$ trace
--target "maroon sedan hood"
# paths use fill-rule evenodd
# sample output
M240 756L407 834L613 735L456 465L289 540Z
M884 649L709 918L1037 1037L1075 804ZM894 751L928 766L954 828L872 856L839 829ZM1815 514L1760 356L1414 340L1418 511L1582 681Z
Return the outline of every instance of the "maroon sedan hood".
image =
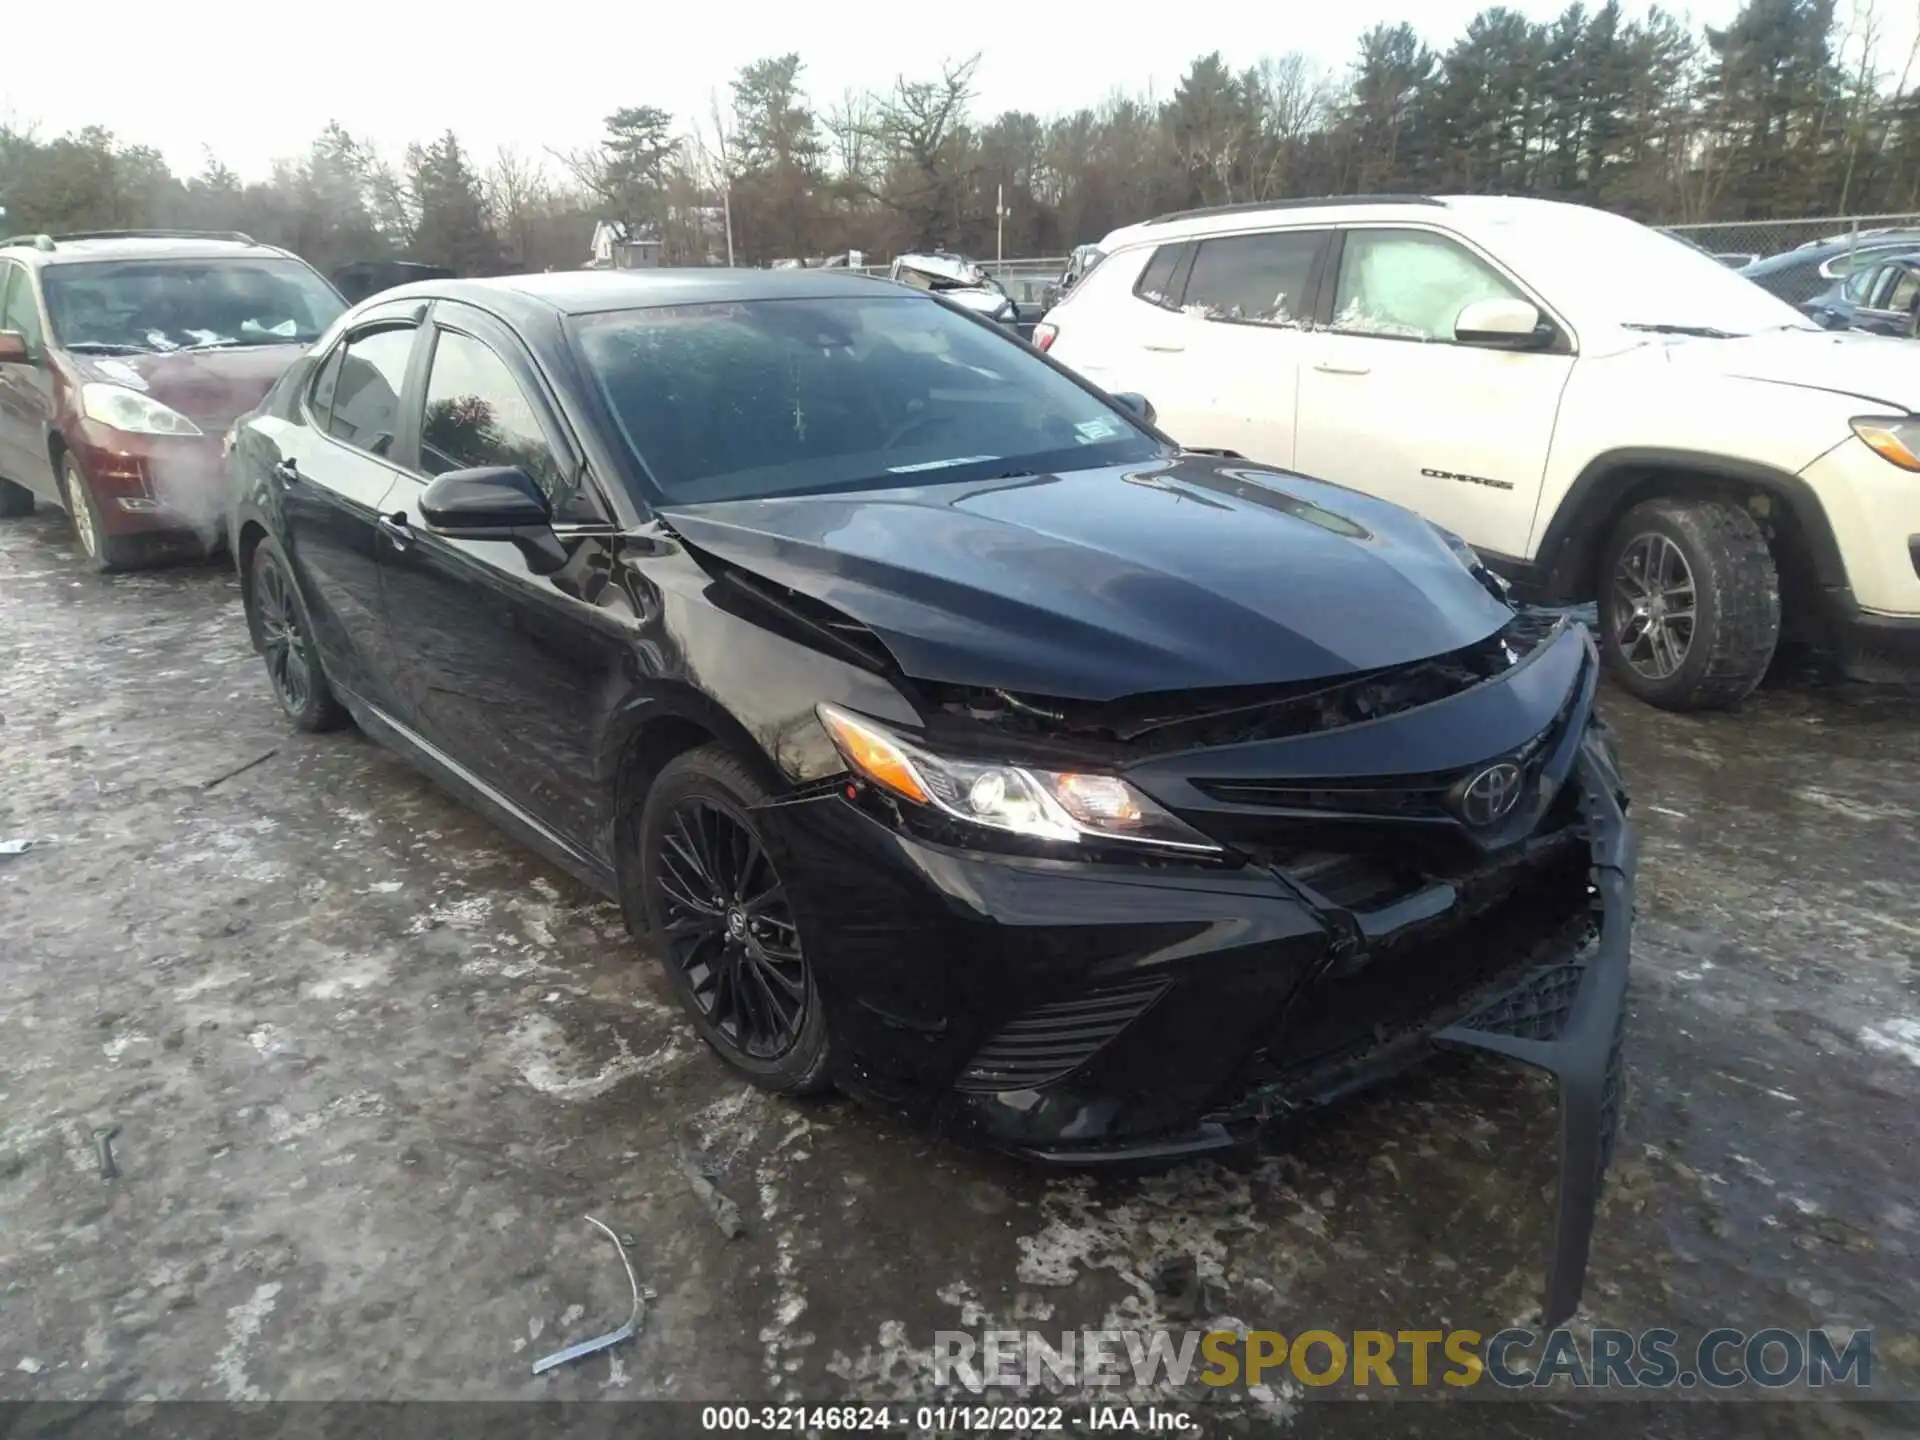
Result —
M259 403L273 383L303 354L305 346L292 343L118 356L75 355L71 358L87 379L123 386L146 394L193 420L205 433L217 433Z

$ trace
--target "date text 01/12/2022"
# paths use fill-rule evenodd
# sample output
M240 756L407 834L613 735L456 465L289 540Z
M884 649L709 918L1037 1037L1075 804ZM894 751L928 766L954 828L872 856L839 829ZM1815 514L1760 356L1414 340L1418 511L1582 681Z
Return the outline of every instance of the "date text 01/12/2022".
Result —
M708 1406L701 1411L702 1430L724 1432L883 1431L940 1432L963 1431L998 1432L1022 1435L1066 1430L1069 1425L1090 1430L1129 1430L1176 1433L1192 1429L1192 1417L1182 1411L1155 1406L1091 1405L1084 1415L1071 1415L1061 1405L1007 1406L975 1405L844 1405Z

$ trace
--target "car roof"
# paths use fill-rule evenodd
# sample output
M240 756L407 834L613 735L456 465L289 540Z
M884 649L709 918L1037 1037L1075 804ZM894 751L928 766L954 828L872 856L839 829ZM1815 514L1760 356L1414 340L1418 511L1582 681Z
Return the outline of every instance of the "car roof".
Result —
M0 241L0 254L45 266L117 260L186 260L268 258L296 258L278 247L262 244L236 232L229 233L155 232L94 232L65 235L20 235Z
M1898 251L1907 246L1920 246L1920 230L1865 232L1856 237L1807 244L1762 258L1743 268L1740 273L1751 275L1760 275L1786 269L1820 264L1833 257L1856 250L1882 252L1890 250Z
M843 297L851 295L915 297L921 293L891 281L840 270L813 269L763 270L717 268L703 269L583 270L476 279L432 280L410 283L369 298L369 303L417 298L462 301L487 310L536 310L571 315L695 304L718 304L780 299Z
M1393 194L1301 198L1237 204L1167 214L1113 231L1098 244L1107 251L1145 242L1166 242L1244 230L1280 220L1292 226L1351 223L1356 220L1420 223L1444 216L1468 223L1508 220L1532 213L1590 211L1593 207L1529 197Z

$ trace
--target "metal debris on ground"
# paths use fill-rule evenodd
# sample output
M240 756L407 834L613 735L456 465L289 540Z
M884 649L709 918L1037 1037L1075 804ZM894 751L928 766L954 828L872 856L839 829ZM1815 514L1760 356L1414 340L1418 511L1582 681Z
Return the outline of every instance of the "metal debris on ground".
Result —
M618 1235L596 1217L586 1216L586 1220L607 1235L615 1244L630 1284L632 1295L632 1311L627 1322L617 1329L550 1354L535 1361L531 1370L537 1375L563 1364L597 1353L636 1335L643 1307L642 1291L627 1252Z
M262 764L277 755L279 747L275 746L256 757L205 782L201 788L208 791Z
M119 1173L112 1153L111 1142L120 1133L119 1126L96 1127L91 1133L99 1159L101 1178L109 1180L116 1178Z
M683 1132L679 1137L683 1168L694 1192L706 1205L720 1230L730 1239L738 1239L747 1231L738 1205L717 1188L700 1151L689 1134Z

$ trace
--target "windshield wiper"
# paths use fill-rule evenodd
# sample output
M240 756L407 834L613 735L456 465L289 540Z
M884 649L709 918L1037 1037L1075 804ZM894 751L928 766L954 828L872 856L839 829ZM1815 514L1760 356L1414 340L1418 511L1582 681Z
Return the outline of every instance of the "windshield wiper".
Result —
M1657 323L1623 323L1621 328L1630 330L1650 333L1712 339L1745 338L1741 332L1733 332L1709 326Z
M79 353L112 355L153 353L150 347L130 343L87 341L73 341L66 344L65 348L70 351Z

